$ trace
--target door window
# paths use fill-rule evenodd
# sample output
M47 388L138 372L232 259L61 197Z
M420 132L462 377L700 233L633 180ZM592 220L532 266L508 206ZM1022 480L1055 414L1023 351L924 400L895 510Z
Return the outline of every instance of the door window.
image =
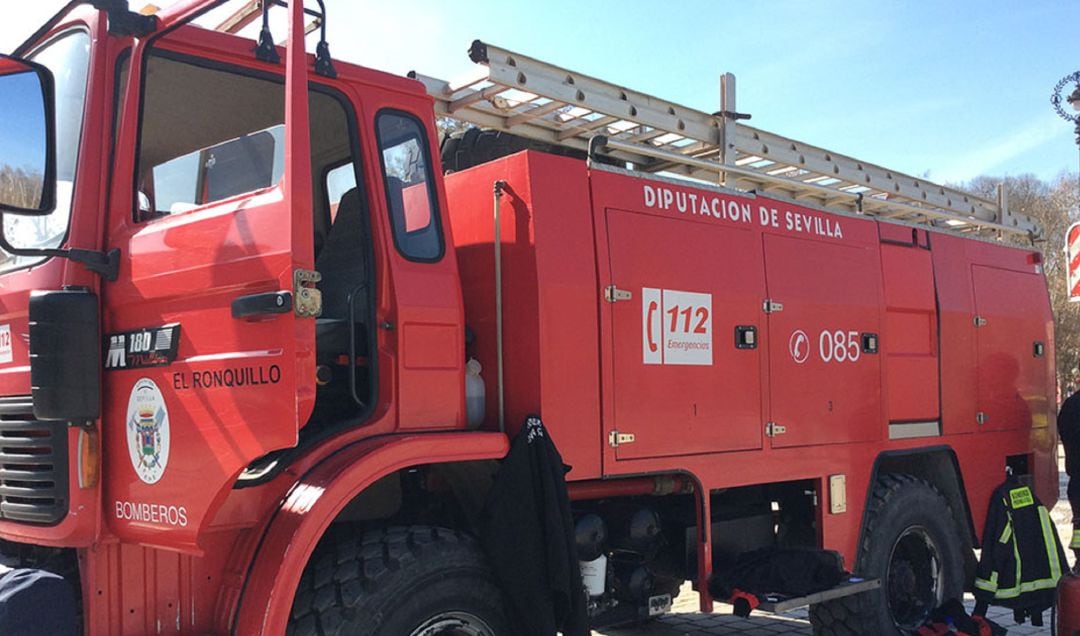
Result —
M137 177L138 201L137 219L145 220L184 212L235 196L254 192L278 184L284 171L284 87L278 82L205 67L157 54L148 58Z
M443 242L437 219L437 207L424 128L415 117L394 111L382 111L377 117L377 128L384 178L384 183L394 240L399 251L408 259L420 261L438 261L443 253Z

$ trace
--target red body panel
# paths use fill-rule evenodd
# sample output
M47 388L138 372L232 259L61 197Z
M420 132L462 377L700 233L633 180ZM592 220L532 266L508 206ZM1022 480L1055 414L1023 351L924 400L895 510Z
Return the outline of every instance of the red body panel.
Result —
M467 322L477 333L476 350L487 376L494 365L494 301L490 187L495 180L507 180L512 203L502 208L509 423L531 409L541 413L579 480L594 476L579 469L601 460L605 476L687 471L710 489L846 474L848 509L842 514L824 514L821 523L824 544L852 557L874 464L881 452L945 446L956 453L977 529L981 525L990 491L1002 479L1005 456L1032 454L1040 496L1051 497L1053 471L1052 384L1037 379L1052 371L1052 357L1033 358L1030 343L1008 347L1010 358L1035 377L1018 392L1032 415L999 431L977 429L977 358L973 264L991 263L1024 281L1022 293L1034 299L1021 320L1028 338L1050 339L1048 295L1025 251L849 216L841 216L769 199L641 179L538 153L523 153L447 177L465 292ZM659 365L646 362L649 346L643 288L712 293L713 365ZM543 290L577 289L594 276L590 265L579 262L569 246L587 238L595 243L597 280L554 313L535 310ZM576 321L596 310L599 324L600 359L593 359L591 350L542 348L536 333L592 333L590 325ZM539 380L566 367L575 369L573 386L601 377L603 438L583 423L594 408L593 395ZM553 191L572 191L585 178L591 191L591 212L578 205L543 205L541 197ZM758 327L758 350L736 350L733 329L741 323ZM929 422L942 432L903 440L904 425ZM806 361L797 363L791 345L794 330L807 332ZM631 293L631 300L605 303L602 292L609 284ZM635 434L635 442L613 448L606 443L609 431ZM550 225L571 230L545 245L538 229ZM769 420L785 426L786 432L771 439L762 437ZM988 310L987 319L996 322L1016 313L1004 307ZM877 353L863 351L862 335L877 335ZM768 297L784 307L767 315L760 304ZM822 343L822 332L834 335L831 360ZM560 251L563 259L542 259L547 250ZM842 338L849 355L837 354ZM591 229L580 221L591 214ZM858 360L849 360L858 344Z
M601 443L598 364L598 289L587 176L582 163L548 156L529 155L531 161L499 160L447 178L448 199L466 309L465 322L478 335L469 352L481 362L488 387L486 409L488 426L494 426L497 411L494 270L492 186L498 179L509 183L501 205L505 347L506 421L509 432L515 432L530 412L542 414L574 479L599 478Z
M674 221L650 214L607 208L606 213L611 279L617 287L629 289L634 298L609 304L613 331L605 340L614 359L614 409L608 418L616 430L635 434L635 442L617 447L619 460L760 448L762 442L761 413L761 350L734 348L736 325L760 325L760 305L765 286L760 244L747 239L747 230L712 226L689 220ZM712 267L685 267L686 255L717 254L719 263ZM722 261L748 264L740 277L726 277Z

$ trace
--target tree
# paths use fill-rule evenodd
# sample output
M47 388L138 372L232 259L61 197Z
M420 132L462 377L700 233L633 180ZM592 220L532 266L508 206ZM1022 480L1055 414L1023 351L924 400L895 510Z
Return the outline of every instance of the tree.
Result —
M471 124L455 119L447 117L438 117L436 123L440 138L441 139L459 132L463 132L472 126Z
M30 173L24 169L6 165L0 166L0 200L13 206L31 209L39 207L44 179L43 175Z

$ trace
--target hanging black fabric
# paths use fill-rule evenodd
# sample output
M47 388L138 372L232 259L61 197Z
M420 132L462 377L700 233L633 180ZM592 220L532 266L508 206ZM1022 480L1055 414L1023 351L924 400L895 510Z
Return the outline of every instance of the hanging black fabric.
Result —
M803 596L836 587L846 576L839 553L833 551L805 548L782 548L768 547L740 555L733 564L718 568L710 577L709 590L713 597L723 599L730 598L734 589L742 590L757 594L775 593L787 596Z
M509 453L500 466L486 504L480 530L481 543L498 578L509 607L516 634L524 636L552 636L559 630L566 636L584 636L587 632L586 599L575 548L572 519L564 476L567 468L539 418L531 415L514 440Z
M1036 627L1042 623L1042 612L1053 606L1057 581L1068 565L1054 525L1046 509L1029 488L1011 476L992 493L982 537L982 553L976 573L975 588L976 606L974 614L985 615L988 605L995 605L1012 608L1017 623L1022 623L1028 617Z

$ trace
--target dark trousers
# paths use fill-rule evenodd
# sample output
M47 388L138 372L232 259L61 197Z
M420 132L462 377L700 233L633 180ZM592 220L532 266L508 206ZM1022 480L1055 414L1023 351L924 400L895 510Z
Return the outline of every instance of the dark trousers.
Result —
M0 573L0 633L4 636L75 636L77 627L76 601L72 586L62 577L45 571L32 569L8 569Z

